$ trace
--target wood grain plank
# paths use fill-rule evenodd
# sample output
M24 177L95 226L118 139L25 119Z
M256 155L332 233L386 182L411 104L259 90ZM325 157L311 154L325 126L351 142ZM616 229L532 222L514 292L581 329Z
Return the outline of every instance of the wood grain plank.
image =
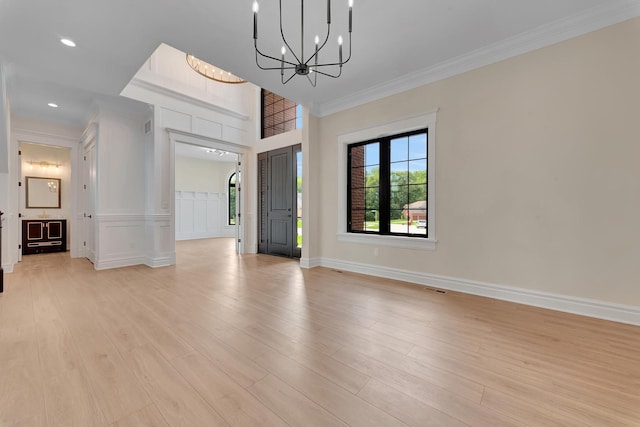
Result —
M90 387L86 374L80 369L63 370L59 376L47 378L44 385L47 419L48 427L84 426L91 427L105 426L107 422Z
M196 391L167 361L163 359L159 351L148 345L134 349L131 353L127 363L145 388L169 425L184 426L200 425L213 426L226 426L227 424L213 408L208 405Z
M289 425L304 427L308 426L345 427L348 426L326 410L286 383L273 375L269 375L250 387L249 390L262 401L264 405L268 407L274 412L284 419Z
M320 375L289 358L275 351L272 351L260 357L256 362L270 372L336 416L344 422L352 426L399 426L406 425L383 411L368 403Z
M201 355L194 354L174 359L171 363L229 425L250 427L258 425L263 426L285 426L284 421L267 408L258 400L233 380L221 370L213 365Z

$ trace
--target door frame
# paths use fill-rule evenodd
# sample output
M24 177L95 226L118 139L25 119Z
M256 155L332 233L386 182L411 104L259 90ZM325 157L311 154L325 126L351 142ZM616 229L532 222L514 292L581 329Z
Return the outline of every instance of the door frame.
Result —
M245 171L244 167L247 153L247 147L227 141L216 139L174 129L165 128L169 135L170 151L170 192L172 196L170 198L171 224L171 232L174 237L174 253L175 249L176 212L175 199L176 190L175 187L175 156L176 143L180 143L213 149L221 150L236 154L238 163L236 167L238 171ZM245 236L246 223L245 204L238 200L245 193L244 188L240 187L242 189L236 193L236 233L235 246L238 254L246 253Z
M9 233L7 240L10 244L7 254L10 258L6 264L10 264L5 271L10 272L13 265L22 259L20 244L22 244L21 222L23 218L19 216L24 209L20 193L24 191L24 183L20 172L21 158L18 154L20 143L25 143L51 146L70 149L70 203L71 207L69 217L67 222L69 227L69 239L68 244L71 258L82 257L81 249L82 235L78 226L79 190L80 186L78 176L80 145L81 138L45 132L38 132L22 128L18 125L11 129L11 147L14 154L9 157L13 160L15 174L11 179L14 185L10 195L10 209L6 219L15 225L6 229L14 228L15 232Z
M97 235L96 224L95 220L97 195L97 184L96 180L97 174L97 132L90 132L83 141L81 177L80 189L81 199L79 207L82 211L80 218L83 244L82 249L82 257L86 258L95 265L97 245L96 239ZM90 159L86 155L93 150L93 172L90 167Z

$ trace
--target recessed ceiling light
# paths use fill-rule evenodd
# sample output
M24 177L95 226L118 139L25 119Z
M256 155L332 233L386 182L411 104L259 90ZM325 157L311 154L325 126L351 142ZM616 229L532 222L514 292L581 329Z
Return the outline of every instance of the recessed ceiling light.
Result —
M71 47L76 47L76 43L69 39L63 38L59 41L65 45Z
M54 108L58 108L58 105L54 103L48 103L47 105L50 107Z

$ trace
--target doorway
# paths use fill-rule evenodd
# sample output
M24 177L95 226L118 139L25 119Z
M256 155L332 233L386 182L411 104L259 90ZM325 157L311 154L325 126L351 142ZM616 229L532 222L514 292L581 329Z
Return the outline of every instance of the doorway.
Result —
M302 157L301 144L258 154L258 184L259 194L258 253L298 258L301 256L302 242Z
M18 205L18 224L16 228L18 235L18 254L17 261L21 261L24 254L51 252L67 252L72 244L71 233L76 233L71 226L72 218L74 193L71 170L72 160L72 149L68 147L22 141L18 141Z
M175 241L215 238L234 238L239 241L240 209L241 198L237 196L241 188L240 155L222 148L209 147L189 143L175 142Z

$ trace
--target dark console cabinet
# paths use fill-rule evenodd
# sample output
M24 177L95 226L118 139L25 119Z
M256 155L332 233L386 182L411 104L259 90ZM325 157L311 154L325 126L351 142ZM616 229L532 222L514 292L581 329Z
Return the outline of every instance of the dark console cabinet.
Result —
M67 231L66 232L67 225L65 219L48 219L46 220L23 220L22 225L22 238L23 236L22 251L23 255L50 252L65 252L67 249L66 239Z

